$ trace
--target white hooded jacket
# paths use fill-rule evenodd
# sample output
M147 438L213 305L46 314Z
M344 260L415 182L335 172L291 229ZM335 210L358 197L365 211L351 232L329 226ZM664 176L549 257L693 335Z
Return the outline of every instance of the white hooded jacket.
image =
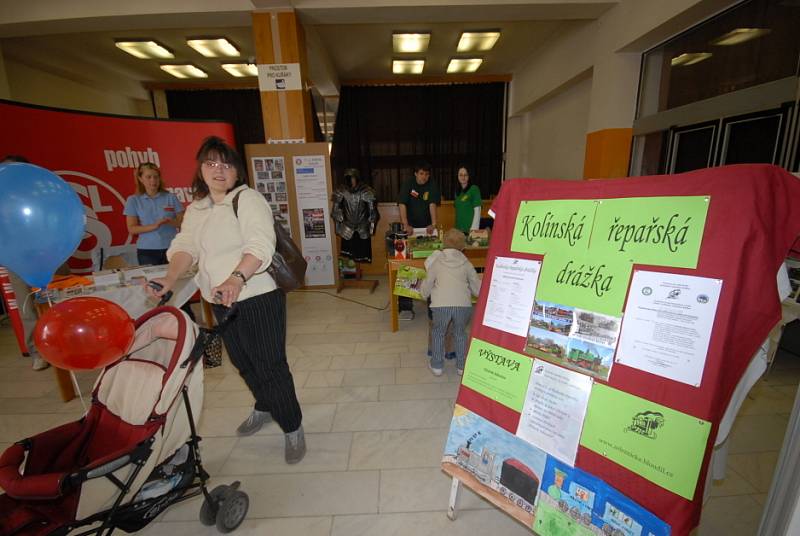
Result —
M473 266L462 252L456 249L448 248L433 253L425 262L427 274L421 286L421 292L424 297L431 296L431 307L470 307L472 303L471 298L479 294L481 282Z

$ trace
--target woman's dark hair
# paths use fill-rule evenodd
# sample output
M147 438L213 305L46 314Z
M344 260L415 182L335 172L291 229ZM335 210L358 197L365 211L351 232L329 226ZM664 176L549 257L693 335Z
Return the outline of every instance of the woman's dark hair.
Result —
M201 145L196 155L196 169L194 179L192 185L194 199L202 199L209 195L209 189L202 176L202 166L204 161L218 157L221 162L233 165L237 174L237 178L232 190L247 183L247 177L243 162L237 151L226 143L221 138L214 136L210 136L205 139Z
M431 171L431 165L426 161L420 161L415 164L415 165L412 172L416 173L421 170L423 171L427 171L429 174Z
M460 183L456 177L455 190L455 197L464 194L471 187L471 183L468 182L466 187L462 187ZM466 171L469 177L469 169L465 164L460 164L456 166L457 174L462 167Z
M28 159L21 155L9 154L0 159L0 163L31 163Z

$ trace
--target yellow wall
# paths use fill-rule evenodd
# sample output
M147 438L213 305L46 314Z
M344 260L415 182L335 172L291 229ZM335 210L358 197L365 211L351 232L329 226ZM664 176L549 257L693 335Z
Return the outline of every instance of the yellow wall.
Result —
M0 99L10 99L10 93L3 54L2 51L2 46L0 43Z
M83 84L6 59L5 64L5 72L8 79L9 91L9 99L20 102L92 112L153 117L152 105L149 100L136 99L117 93L96 89Z
M631 131L635 115L641 54L657 44L687 29L720 10L735 4L736 0L622 0L595 21L567 23L558 34L514 71L510 90L507 177L545 175L564 178L627 176ZM591 82L587 105L585 85L578 94L574 86L590 74ZM583 141L577 141L577 129L583 129ZM553 116L562 116L564 120L554 121ZM583 154L573 157L584 146Z
M537 178L580 179L583 175L583 165L586 140L587 120L589 109L592 84L592 78L588 77L573 84L559 93L538 103L531 109L520 116L510 118L508 128L508 152L506 172L506 178L531 177Z

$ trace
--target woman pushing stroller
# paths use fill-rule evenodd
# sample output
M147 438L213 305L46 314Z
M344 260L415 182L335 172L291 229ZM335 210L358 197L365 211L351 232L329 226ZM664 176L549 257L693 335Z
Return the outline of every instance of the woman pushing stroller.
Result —
M301 412L286 355L286 296L266 271L275 250L276 240L271 211L264 197L246 185L246 172L241 159L236 151L219 138L210 136L203 142L196 155L197 168L193 184L194 200L186 211L181 229L168 250L169 268L166 277L153 280L164 287L159 290L148 287L148 291L158 298L173 288L178 278L194 264L199 265L196 280L204 298L211 303L215 315L219 321L230 306L236 303L237 311L222 336L232 362L237 369L255 398L255 406L249 417L236 429L240 436L253 435L265 424L274 419L285 433L285 461L290 464L301 461L306 451Z

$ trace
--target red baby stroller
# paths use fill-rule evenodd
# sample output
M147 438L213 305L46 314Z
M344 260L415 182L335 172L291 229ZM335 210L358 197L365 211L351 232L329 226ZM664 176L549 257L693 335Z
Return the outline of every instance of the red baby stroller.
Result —
M130 533L143 528L169 506L202 493L205 497L200 513L200 522L216 526L222 532L229 532L238 527L245 517L249 506L248 495L238 490L239 482L209 491L206 486L209 476L202 466L192 408L201 409L203 396L203 353L225 325L224 320L216 330L198 329L184 313L172 307L158 307L136 320L136 334L131 353L103 370L93 387L91 408L83 418L21 441L8 448L0 457L0 486L7 492L0 496L0 535L110 534L118 528Z

